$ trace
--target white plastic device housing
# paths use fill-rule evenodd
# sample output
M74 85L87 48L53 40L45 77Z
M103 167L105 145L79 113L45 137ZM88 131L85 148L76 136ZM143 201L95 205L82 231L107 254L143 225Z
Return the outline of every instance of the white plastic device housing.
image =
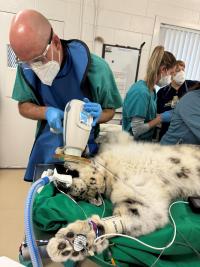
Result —
M83 111L83 108L84 102L80 100L74 99L67 103L67 104L65 108L63 125L64 131L63 129L64 147L64 154L68 155L77 156L81 157L81 155L85 148L87 144L92 126L91 127L93 120L92 116L87 113Z

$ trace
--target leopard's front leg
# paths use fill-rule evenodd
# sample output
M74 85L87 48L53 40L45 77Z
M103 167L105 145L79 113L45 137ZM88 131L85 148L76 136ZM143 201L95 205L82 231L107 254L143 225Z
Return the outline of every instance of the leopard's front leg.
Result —
M100 253L108 246L108 240L104 239L98 240L95 244L94 240L99 236L106 233L106 228L103 221L96 214L89 219L84 221L80 221L80 220L70 224L65 228L61 228L56 234L49 242L47 247L47 251L51 259L56 262L63 262L69 260L78 261L82 260L88 256L92 256L95 252Z
M109 237L123 233L132 236L138 236L147 234L163 226L168 222L167 209L163 206L158 209L150 209L149 206L139 201L128 199L115 205L114 212L115 216L113 216L101 219L96 214L89 219L81 222L80 220L70 224L65 228L60 229L57 233L54 238L50 239L47 249L48 254L53 261L59 262L63 262L68 260L79 261L94 254L95 252L100 253L107 248L109 243L107 239ZM100 238L95 242L96 238L105 234L109 234L107 238Z

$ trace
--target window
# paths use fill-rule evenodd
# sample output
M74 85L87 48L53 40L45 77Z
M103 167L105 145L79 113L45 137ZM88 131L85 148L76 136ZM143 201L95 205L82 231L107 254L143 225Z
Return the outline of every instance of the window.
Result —
M7 66L11 68L16 68L17 66L16 60L16 56L13 50L10 45L11 44L7 44Z
M186 77L187 79L196 80L200 80L200 31L164 24L161 24L160 33L160 41L159 43L165 47L165 50L172 52L175 56L177 60L182 60L185 62L186 66Z

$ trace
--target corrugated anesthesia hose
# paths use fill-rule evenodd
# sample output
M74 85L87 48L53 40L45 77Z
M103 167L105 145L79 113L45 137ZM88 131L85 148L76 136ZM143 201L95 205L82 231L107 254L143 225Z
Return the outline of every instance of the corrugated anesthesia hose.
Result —
M36 194L38 189L43 186L51 182L51 177L46 176L44 177L39 179L39 180L32 184L32 185L28 193L28 194L25 205L25 214L24 216L25 232L27 244L29 251L33 267L41 267L43 266L42 262L37 245L36 244L34 232L33 228L32 217L32 208L34 200Z

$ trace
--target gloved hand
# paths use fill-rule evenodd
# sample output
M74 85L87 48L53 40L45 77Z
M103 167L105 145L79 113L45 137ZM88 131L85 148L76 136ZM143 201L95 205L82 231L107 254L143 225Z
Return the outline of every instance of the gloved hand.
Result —
M173 111L174 110L168 110L170 111L166 111L160 114L161 122L170 122L172 117Z
M97 103L91 102L90 101L88 98L84 98L83 100L85 103L83 109L83 110L87 112L93 117L93 121L92 126L95 126L99 119L101 115L102 111L101 105Z
M47 107L45 114L46 120L47 120L51 130L52 127L54 133L58 133L58 134L63 132L62 121L62 120L64 117L64 112L62 110L52 107Z

